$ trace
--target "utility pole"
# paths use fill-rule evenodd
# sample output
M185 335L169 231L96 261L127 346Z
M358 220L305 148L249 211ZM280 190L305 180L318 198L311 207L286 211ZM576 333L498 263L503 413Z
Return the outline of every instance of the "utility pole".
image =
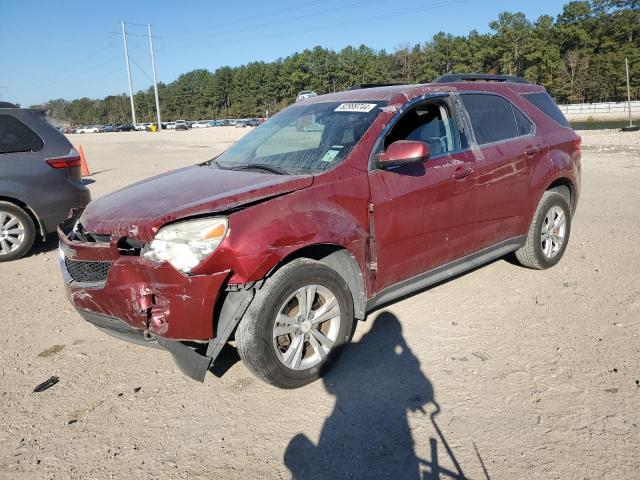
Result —
M156 73L154 54L153 47L151 30L151 26L152 25L148 24L148 36L151 56L151 60L153 75L154 86L156 107L157 117L158 131L161 131L162 126L161 121L161 115L160 108L158 91Z
M628 58L625 58L626 76L627 89L628 97L628 109L629 127L633 126L632 120L631 105L630 87L629 74L629 69Z
M130 68L128 52L126 33L124 20L121 20L122 33L123 37L125 54L126 65L127 71L131 109L132 114L133 126L135 127L137 122L136 121L135 109L133 93Z

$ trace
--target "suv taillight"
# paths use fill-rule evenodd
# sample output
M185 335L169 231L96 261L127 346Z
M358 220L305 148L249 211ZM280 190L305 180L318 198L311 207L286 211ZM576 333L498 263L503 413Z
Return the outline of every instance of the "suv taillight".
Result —
M582 138L579 136L578 135L576 140L574 140L574 145L578 156L581 156L581 146Z
M81 160L79 155L77 151L72 148L67 155L59 157L45 158L46 163L50 165L53 168L58 169L76 167L81 167Z

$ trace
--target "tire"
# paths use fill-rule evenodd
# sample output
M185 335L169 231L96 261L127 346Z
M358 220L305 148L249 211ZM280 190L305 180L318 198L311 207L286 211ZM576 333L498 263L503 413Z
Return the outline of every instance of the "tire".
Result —
M0 201L0 262L10 261L21 257L30 250L35 240L36 230L33 220L27 212L13 203Z
M276 271L256 293L255 297L240 323L235 334L236 344L240 357L251 372L264 381L277 387L289 389L300 387L314 381L324 374L350 340L354 330L353 301L347 284L339 274L322 263L308 259L296 259ZM302 306L299 300L307 297L312 298L310 316L304 317L307 308ZM278 330L287 332L275 338L276 318L283 319L285 323L278 321ZM316 325L313 318L318 320L328 317ZM328 346L327 339L333 339L332 345Z
M571 210L565 196L555 191L546 191L540 201L532 220L525 245L515 252L516 258L522 266L533 269L547 269L557 264L563 256L569 240L571 228ZM565 220L561 229L560 210ZM552 223L550 229L548 225L551 218L559 224ZM546 240L542 236L546 232Z

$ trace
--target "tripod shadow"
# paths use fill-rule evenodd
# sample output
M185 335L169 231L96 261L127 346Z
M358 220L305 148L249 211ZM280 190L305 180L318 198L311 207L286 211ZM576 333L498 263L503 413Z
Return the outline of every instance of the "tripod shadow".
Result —
M300 433L291 440L284 454L284 461L295 480L334 479L387 479L416 480L445 478L464 479L465 475L436 422L436 417L440 409L436 402L432 383L422 373L419 362L404 340L400 323L390 312L382 312L375 320L373 327L360 341L348 347L333 370L323 377L325 388L337 398L334 410L325 422L317 446ZM418 458L414 448L414 442L407 416L407 411L422 412L421 421L435 429L437 436L429 439L431 459ZM445 451L454 468L448 469L440 466L438 449Z

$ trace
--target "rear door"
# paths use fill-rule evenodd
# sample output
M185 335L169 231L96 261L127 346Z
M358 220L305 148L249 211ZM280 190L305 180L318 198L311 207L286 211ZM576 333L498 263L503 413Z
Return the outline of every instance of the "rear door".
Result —
M394 141L403 140L423 141L430 147L431 157L423 163L408 165L383 170L374 168L369 174L373 230L375 235L375 252L377 268L374 290L378 291L405 279L415 276L466 254L473 243L476 206L475 191L475 157L463 143L448 99L441 98L420 103L403 114L374 149L374 154L383 151Z
M533 122L519 109L504 97L490 93L474 93L462 94L463 102L467 110L483 158L478 161L476 182L477 190L477 214L476 249L487 247L522 234L522 226L527 212L530 178L534 166L546 153L543 140L537 136Z

